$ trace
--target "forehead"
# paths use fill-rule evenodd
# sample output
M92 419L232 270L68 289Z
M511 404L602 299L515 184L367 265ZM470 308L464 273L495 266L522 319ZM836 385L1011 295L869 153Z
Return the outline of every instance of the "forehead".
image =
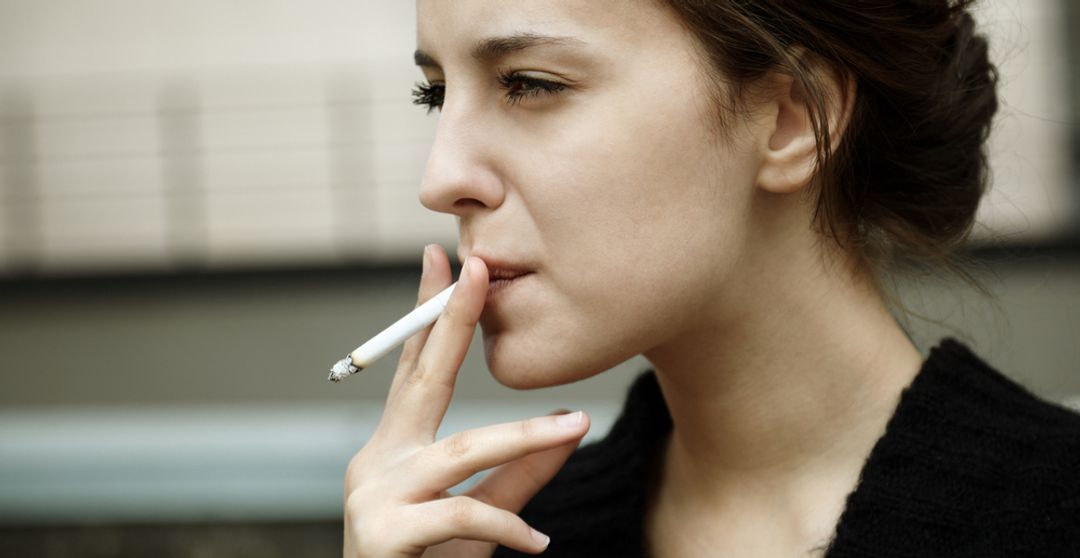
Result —
M673 17L661 8L655 0L417 0L417 47L427 52L445 52L449 54L464 52L479 40L493 36L502 36L523 32L578 38L592 45L615 46L619 45L642 44L665 33L681 33Z

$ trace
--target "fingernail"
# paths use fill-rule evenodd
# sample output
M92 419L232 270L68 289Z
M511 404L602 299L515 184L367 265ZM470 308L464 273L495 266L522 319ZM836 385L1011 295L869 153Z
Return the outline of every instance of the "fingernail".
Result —
M422 276L427 275L430 268L430 258L431 244L424 247L422 259Z
M574 427L578 426L582 423L583 413L581 410L574 413L559 415L555 419L557 424L567 427Z
M473 262L473 257L471 256L465 260L463 267L462 274L470 279L472 279L473 270L475 265Z
M546 548L550 541L550 537L540 532L533 528L529 528L531 529L533 539L544 548Z

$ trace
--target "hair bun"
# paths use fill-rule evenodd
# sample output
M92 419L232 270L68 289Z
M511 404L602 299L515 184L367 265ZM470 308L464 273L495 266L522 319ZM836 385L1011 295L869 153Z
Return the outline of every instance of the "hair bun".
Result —
M958 15L955 31L947 46L949 63L940 85L940 90L946 101L950 100L960 108L964 108L958 116L967 116L970 121L972 130L979 133L979 141L984 141L988 135L990 122L998 107L996 87L998 77L996 67L989 61L988 42L983 36L976 34L974 18L966 10Z
M966 238L973 224L979 203L985 191L989 173L985 144L991 130L992 120L998 108L997 70L990 60L987 38L976 33L975 21L963 3L955 7L946 24L952 28L941 50L945 60L935 82L926 84L926 97L909 105L923 113L914 115L918 124L910 138L913 159L895 161L902 168L907 167L912 170L895 176L911 182L908 188L919 188L923 199L937 199L943 201L933 209L922 203L918 209L922 214L908 214L906 220L918 227L914 232L923 234L907 235L907 247L919 253L944 256Z

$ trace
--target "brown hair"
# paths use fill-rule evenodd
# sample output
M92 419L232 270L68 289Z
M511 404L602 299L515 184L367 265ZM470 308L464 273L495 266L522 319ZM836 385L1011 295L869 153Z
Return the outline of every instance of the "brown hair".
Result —
M700 43L710 78L732 89L731 99L718 92L714 99L721 125L754 80L776 70L790 74L808 98L817 146L818 197L813 220L818 230L855 252L857 262L873 273L874 279L890 265L901 261L942 265L985 293L986 289L965 271L954 251L968 236L989 175L984 145L998 107L996 67L988 60L987 40L977 33L968 9L974 0L875 1L871 0L663 0ZM855 83L856 94L851 117L841 140L834 147L829 128L827 93L816 61Z

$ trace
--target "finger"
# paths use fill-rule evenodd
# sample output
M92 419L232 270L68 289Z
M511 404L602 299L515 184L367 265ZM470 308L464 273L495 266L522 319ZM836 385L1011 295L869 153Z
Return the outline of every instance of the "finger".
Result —
M408 463L407 467L417 469L408 471L409 478L424 479L414 487L416 494L407 495L418 497L455 486L478 472L554 448L559 448L584 436L590 426L584 412L580 414L566 414L534 418L526 420L489 426L456 433L422 449ZM531 489L534 484L529 484L522 489ZM576 417L577 422L566 422ZM546 483L550 477L541 480ZM552 459L551 454L544 459Z
M454 496L410 506L405 523L416 538L409 542L420 550L454 539L462 539L493 542L525 553L539 553L548 546L547 536L533 530L527 523L515 514L464 496Z
M425 443L433 441L451 399L458 372L467 351L483 307L488 287L487 269L482 260L470 256L465 263L460 279L445 308L435 324L417 359L415 367L408 373L393 400L387 402L390 420L388 428L398 440L410 439Z
M452 276L448 258L441 246L433 243L425 247L423 258L423 269L419 287L416 307L421 305L451 284ZM404 344L402 352L398 362L398 367L390 391L392 397L403 378L413 367L417 356L425 343L431 330L430 325L412 336Z
M542 488L548 484L578 447L582 438L575 437L562 444L543 451L532 453L493 469L489 474L462 494L518 514L525 506ZM585 425L583 430L587 431L589 425Z

